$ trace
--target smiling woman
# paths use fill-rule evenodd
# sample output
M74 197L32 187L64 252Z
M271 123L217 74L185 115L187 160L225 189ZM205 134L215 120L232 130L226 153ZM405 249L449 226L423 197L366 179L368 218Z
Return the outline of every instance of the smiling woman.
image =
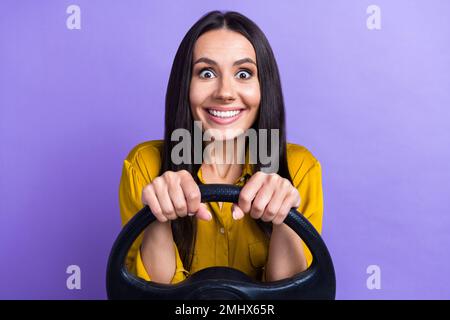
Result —
M181 281L196 271L213 266L228 266L242 271L254 279L269 281L287 278L305 269L312 261L311 254L300 238L283 222L292 207L303 213L320 233L322 222L323 206L320 162L304 147L286 142L284 102L277 65L270 45L264 34L254 22L239 13L213 11L204 16L192 26L180 44L173 63L166 95L165 126L164 140L148 141L134 147L125 161L119 192L122 218L124 225L143 205L148 205L157 219L134 244L128 255L127 266L140 277L157 282L172 283ZM219 133L211 139L202 143L203 150L210 149L210 162L177 162L171 157L178 143L170 138L177 129L189 133L190 146L195 146L195 124L200 122L202 130L214 130ZM221 183L242 186L238 203L200 203L200 183ZM264 172L267 165L259 160L251 164L248 160L249 144L265 150L265 154L277 154L278 165L273 172ZM256 140L245 140L245 148L229 150L225 147L236 143L218 143L238 140L250 129L258 132L278 130L278 140L273 143L271 134L256 134ZM197 150L190 148L191 159L198 158ZM224 161L223 157L232 154L231 161ZM244 158L246 163L237 161Z

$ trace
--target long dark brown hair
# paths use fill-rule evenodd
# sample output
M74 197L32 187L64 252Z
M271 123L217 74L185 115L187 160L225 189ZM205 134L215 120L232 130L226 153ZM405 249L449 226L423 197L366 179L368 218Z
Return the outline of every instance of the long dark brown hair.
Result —
M191 164L174 164L171 160L172 148L179 142L171 140L172 131L182 128L188 130L192 136L191 146L194 146L194 120L190 108L189 91L191 82L193 51L196 40L204 33L212 30L225 28L241 34L251 42L255 50L258 70L258 77L260 85L261 97L258 115L252 128L257 129L266 129L270 133L270 129L279 129L279 155L278 174L292 182L288 169L286 154L285 113L281 84L277 64L272 49L265 35L255 23L243 15L237 12L229 12L213 11L204 15L192 26L183 39L177 51L172 67L166 94L164 145L160 175L167 171L173 171L186 170L191 173L196 182L200 184L197 173L201 165L194 163L194 148L191 148ZM174 240L178 248L185 268L189 270L191 266L197 228L196 218L190 217L173 220L171 223ZM260 226L269 236L272 224L257 220ZM254 173L262 169L258 156L257 163L253 164ZM270 134L267 133L267 145L269 149L267 154L271 154L270 145Z

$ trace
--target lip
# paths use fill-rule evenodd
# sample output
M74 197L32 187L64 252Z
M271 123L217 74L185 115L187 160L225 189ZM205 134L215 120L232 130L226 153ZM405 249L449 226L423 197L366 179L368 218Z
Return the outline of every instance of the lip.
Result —
M235 107L231 106L227 107L219 106L209 106L204 109L210 109L220 111L231 111L242 110L246 109L244 107L240 107L236 106Z
M204 110L209 119L217 124L223 125L230 124L238 120L245 111L245 108L239 107L226 107L228 108L220 107L208 107L204 109ZM207 111L210 109L220 111L235 111L240 110L240 112L235 116L227 118L220 118L213 115Z

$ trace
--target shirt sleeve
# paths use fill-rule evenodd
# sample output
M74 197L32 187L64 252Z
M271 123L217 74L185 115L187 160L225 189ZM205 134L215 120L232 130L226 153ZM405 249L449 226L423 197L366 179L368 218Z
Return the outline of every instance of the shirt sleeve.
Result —
M316 160L314 164L304 175L304 176L298 179L293 179L295 183L301 199L301 204L297 210L304 215L320 234L322 230L323 208L323 201L322 180L321 167L320 162ZM308 268L312 262L312 255L307 246L303 242L303 245ZM301 180L298 182L295 180Z
M146 178L139 168L141 166L136 166L128 159L124 161L119 188L119 201L121 218L123 226L139 211L143 208L142 197L142 191L145 186L151 182L152 177ZM126 257L126 265L129 271L133 274L148 281L151 281L150 277L144 265L141 257L140 248L142 241L142 233L132 245ZM174 246L176 258L176 270L171 283L179 282L185 279L188 273L184 268L175 241Z

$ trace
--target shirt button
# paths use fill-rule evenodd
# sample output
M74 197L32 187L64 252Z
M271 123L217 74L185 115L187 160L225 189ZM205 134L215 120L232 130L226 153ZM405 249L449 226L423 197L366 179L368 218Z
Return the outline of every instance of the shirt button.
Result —
M220 233L224 234L225 232L224 228L222 226L220 229Z

